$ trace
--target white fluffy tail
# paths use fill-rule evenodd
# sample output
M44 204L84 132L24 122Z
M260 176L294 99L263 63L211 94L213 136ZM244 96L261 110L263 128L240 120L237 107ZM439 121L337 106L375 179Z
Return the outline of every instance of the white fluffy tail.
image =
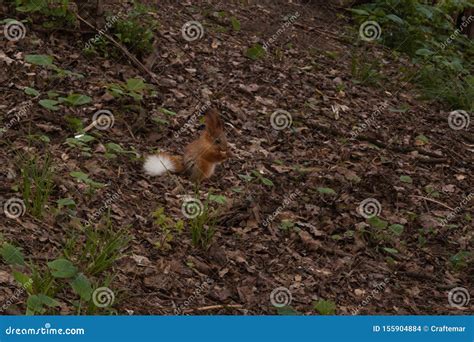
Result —
M144 165L144 169L147 174L151 176L158 176L164 174L168 172L177 172L176 167L171 157L165 154L160 154L156 155L148 156L145 161Z

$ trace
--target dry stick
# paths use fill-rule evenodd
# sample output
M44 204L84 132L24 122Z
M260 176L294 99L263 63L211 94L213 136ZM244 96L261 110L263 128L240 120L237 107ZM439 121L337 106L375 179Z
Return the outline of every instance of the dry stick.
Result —
M206 311L215 309L230 308L242 308L242 305L236 304L231 304L227 305L215 305L202 307L191 309L187 309L182 311L185 312L187 312L185 313L196 311Z
M87 25L93 29L100 34L104 36L124 53L137 67L149 75L152 79L154 81L158 84L158 80L157 80L155 75L142 63L132 54L123 46L119 43L116 40L106 33L102 31L102 33L100 30L84 19L79 15L76 12L76 16L79 20Z
M426 200L440 205L452 211L454 211L454 209L443 203L428 197L421 196L415 195L411 195L411 197L414 197Z

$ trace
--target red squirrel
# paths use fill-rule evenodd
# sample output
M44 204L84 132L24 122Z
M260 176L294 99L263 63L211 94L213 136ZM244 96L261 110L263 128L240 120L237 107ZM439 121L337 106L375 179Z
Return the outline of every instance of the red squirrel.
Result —
M214 109L209 109L205 115L205 128L198 139L187 145L183 156L173 156L166 153L161 153L147 157L144 164L144 171L151 176L158 176L167 172L176 173L187 173L193 181L199 182L212 176L216 165L227 159L230 155L228 144L224 132L223 125L218 112Z

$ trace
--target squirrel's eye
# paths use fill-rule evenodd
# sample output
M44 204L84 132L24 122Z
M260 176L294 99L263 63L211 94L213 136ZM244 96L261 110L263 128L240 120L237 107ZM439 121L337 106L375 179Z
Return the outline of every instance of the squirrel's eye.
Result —
M218 144L222 143L221 142L220 138L216 138L218 139L215 139L215 143Z

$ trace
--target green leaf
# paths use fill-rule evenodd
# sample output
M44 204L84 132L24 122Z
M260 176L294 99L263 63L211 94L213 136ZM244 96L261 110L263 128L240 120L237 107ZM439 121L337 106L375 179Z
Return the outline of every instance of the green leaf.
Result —
M75 201L71 198L63 198L56 201L56 202L59 207L59 208L64 207L75 207L76 205Z
M336 195L336 193L333 189L329 188L322 187L318 187L317 190L320 194Z
M370 14L370 13L364 10L360 9L356 9L350 8L351 9L346 9L349 11L358 15L365 16L369 16Z
M404 25L405 23L405 21L401 18L394 14L389 14L385 16L387 17L385 18L387 18L394 22L398 24Z
M260 177L261 182L265 185L270 186L274 186L274 184L271 180L267 178L262 176L263 177Z
M234 31L240 31L241 27L241 24L239 20L235 17L232 17L230 18L232 27Z
M44 135L40 135L38 138L42 141L46 143L49 143L50 142L50 138L48 136Z
M425 144L429 142L429 139L425 136L421 134L422 135L418 135L415 139L417 143L421 144Z
M39 96L40 94L36 89L28 87L27 86L24 90L25 94L33 96Z
M404 226L399 224L393 224L388 227L395 235L400 236L401 236L404 230Z
M300 315L302 314L293 308L294 307L288 306L285 306L281 307L277 307L277 311L278 315L283 315L287 316L294 315Z
M399 252L399 251L393 248L384 247L383 250L391 254L398 254Z
M171 116L173 116L177 115L176 112L174 112L164 108L161 108L160 111L164 114Z
M13 276L15 280L21 284L24 288L26 288L29 293L31 293L33 281L32 280L29 276L25 274L14 270L13 272Z
M82 300L88 301L91 299L91 295L93 291L91 284L87 277L84 274L80 273L74 279L71 284L72 287L75 292L80 296Z
M70 173L70 177L71 176L79 180L85 181L89 181L90 180L87 174L84 173L80 171L74 171Z
M92 98L86 95L78 94L73 93L73 94L68 95L68 97L64 98L59 98L59 100L60 100L74 106L78 106L86 104L91 102L92 100Z
M400 175L400 181L403 181L401 182L412 184L413 182L413 181L411 177L406 175L402 175L401 177Z
M3 258L5 263L12 265L20 265L24 266L25 265L23 253L16 247L8 243L4 243L1 248L0 252Z
M77 274L77 269L69 260L65 259L57 259L53 261L48 263L47 264L50 269L51 269L51 273L54 277L59 278L70 278Z
M47 66L49 66L53 65L53 59L51 56L45 55L26 55L25 57L25 61L28 63L36 65Z
M252 181L254 178L251 176L250 175L238 174L239 178L240 178L245 181L248 182Z
M112 152L123 153L124 151L124 150L119 144L113 143L107 143L105 146L108 151Z
M56 111L57 110L59 110L59 107L56 105L60 103L59 102L55 100L45 99L39 101L39 104L45 108Z
M318 302L314 302L313 305L314 305L314 309L318 311L321 315L335 315L336 305L334 302L325 300L319 300Z
M382 229L383 229L387 228L388 224L388 222L381 219L377 216L373 216L375 217L372 217L367 220L370 225L375 228Z
M60 306L60 303L54 299L46 295L42 294L38 294L38 297L43 304L50 307Z
M142 79L135 78L133 79L128 79L126 83L127 89L130 91L139 92L145 89L146 87L146 85Z
M255 44L255 45L247 49L245 53L245 56L253 60L256 60L262 58L265 54L266 52L264 48L259 44Z
M450 261L455 268L460 268L466 266L467 262L471 255L471 253L467 251L461 251L451 257L450 260Z
M419 49L414 53L421 56L426 56L433 55L434 53L434 52L430 50L425 48L420 48L422 49Z
M221 195L212 195L212 193L209 197L209 200L220 204L225 204L226 200L227 200L225 196Z
M45 306L51 307L60 306L60 303L54 299L46 295L42 294L37 294L39 295L31 295L28 297L27 304L27 314L32 315L33 313L33 315L37 313L41 314L45 312L44 306L47 305Z

